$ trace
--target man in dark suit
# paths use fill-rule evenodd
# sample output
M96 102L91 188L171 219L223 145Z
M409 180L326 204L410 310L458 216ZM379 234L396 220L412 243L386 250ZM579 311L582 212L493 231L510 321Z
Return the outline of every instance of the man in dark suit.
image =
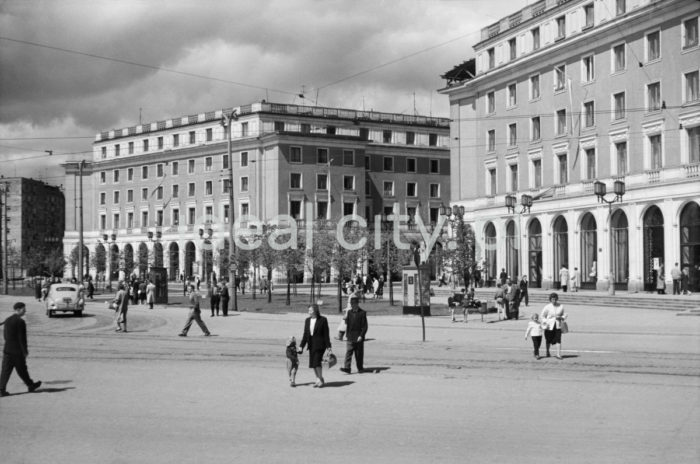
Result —
M358 372L363 372L364 344L365 339L368 328L367 316L365 311L359 308L359 299L355 294L350 297L351 309L347 312L346 321L346 351L344 367L339 370L350 375L351 369L351 362L354 353Z
M26 328L26 324L22 318L26 312L25 304L21 302L16 302L13 307L15 313L6 319L4 323L4 336L5 342L3 352L2 368L0 374L0 396L9 396L6 387L13 369L15 369L20 377L28 387L29 392L33 392L40 387L41 381L34 382L29 375L26 363L26 358L28 354Z
M506 302L506 312L509 319L519 320L519 286L513 284L511 279L507 279L506 284L505 296Z

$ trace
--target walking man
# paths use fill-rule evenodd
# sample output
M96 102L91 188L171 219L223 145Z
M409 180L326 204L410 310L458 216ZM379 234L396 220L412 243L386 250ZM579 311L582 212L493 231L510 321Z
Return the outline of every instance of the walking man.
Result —
M195 286L191 284L189 287L189 297L190 309L187 321L179 336L186 337L189 330L193 322L196 321L199 326L206 336L210 336L211 335L207 327L201 318L201 311L200 307L202 298L200 293L195 290Z
M359 308L359 299L355 293L350 298L350 309L347 313L346 320L346 351L344 367L339 369L347 374L351 374L351 362L354 353L358 373L363 373L364 343L368 327L367 316L365 311Z
M7 384L13 369L17 371L17 373L27 386L29 392L33 392L41 386L41 381L34 382L31 378L27 370L26 359L28 355L26 324L22 318L26 312L26 308L25 304L21 302L16 302L13 307L15 313L7 318L4 322L4 338L5 342L3 351L2 368L0 374L0 397L10 396L6 389Z

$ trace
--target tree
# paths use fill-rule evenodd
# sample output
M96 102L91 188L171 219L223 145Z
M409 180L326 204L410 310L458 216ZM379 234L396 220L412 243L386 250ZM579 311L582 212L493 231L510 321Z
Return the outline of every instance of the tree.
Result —
M291 303L291 287L292 279L295 279L297 271L303 269L305 260L305 242L303 237L300 233L297 237L297 241L296 248L287 248L281 251L277 251L279 258L278 265L280 269L286 272L287 280L286 305L289 306ZM277 235L274 241L279 244L285 243L285 239L284 235Z
M95 268L97 273L102 273L106 271L106 252L103 246L97 246L95 253L91 254L90 259L90 267Z
M381 240L378 247L373 238L370 247L370 255L374 264L375 271L379 274L386 274L386 282L389 288L389 294L390 304L394 305L393 290L393 274L402 271L405 265L410 264L411 260L411 250L402 250L397 247L394 241L393 229L389 226L393 223L389 222L385 224L384 229L380 235Z
M313 244L306 244L306 250L305 261L306 269L311 273L310 303L314 304L317 297L315 286L317 277L330 270L329 265L334 249L334 232L330 225L323 220L319 220L314 222L313 233ZM320 287L319 292L318 296L320 296Z
M52 276L62 276L65 268L66 262L62 250L56 248L52 248L46 255L44 261L44 265L48 273Z
M337 291L338 307L339 313L342 313L342 283L345 278L352 278L352 276L357 270L363 258L367 243L362 247L356 250L352 250L344 246L341 243L340 237L336 237L336 239L331 256L331 265L337 270ZM367 237L366 230L353 225L345 228L340 232L345 242L352 245L357 244L364 238L366 241Z
M452 221L452 237L443 247L443 251L442 256L445 263L452 268L453 272L461 276L466 285L469 270L474 264L474 233L471 227L458 217L457 219Z

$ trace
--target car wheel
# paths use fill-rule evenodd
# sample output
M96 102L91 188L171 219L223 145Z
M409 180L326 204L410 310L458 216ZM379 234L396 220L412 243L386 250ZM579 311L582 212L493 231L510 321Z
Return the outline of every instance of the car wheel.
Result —
M80 317L82 317L83 313L83 311L81 310L74 312L75 316Z

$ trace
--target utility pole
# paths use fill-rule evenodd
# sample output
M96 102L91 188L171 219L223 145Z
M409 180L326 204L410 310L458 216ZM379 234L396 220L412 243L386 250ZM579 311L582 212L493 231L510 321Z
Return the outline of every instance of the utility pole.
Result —
M83 254L84 239L83 206L83 170L85 162L86 161L82 160L79 163L79 198L78 209L79 231L78 267L78 283L82 284L84 275L83 262L84 257Z
M3 195L2 208L2 218L1 225L2 229L3 251L3 280L4 294L7 295L9 291L8 286L8 249L7 224L7 194L8 184L6 181L0 191Z
M223 114L221 123L227 132L227 154L229 162L229 170L228 174L229 180L229 237L230 241L229 254L229 281L233 291L233 311L238 311L236 279L237 269L238 264L235 260L236 251L235 244L234 224L235 220L235 211L233 185L233 170L232 147L232 121L237 120L238 116L235 108L227 115L222 111Z

